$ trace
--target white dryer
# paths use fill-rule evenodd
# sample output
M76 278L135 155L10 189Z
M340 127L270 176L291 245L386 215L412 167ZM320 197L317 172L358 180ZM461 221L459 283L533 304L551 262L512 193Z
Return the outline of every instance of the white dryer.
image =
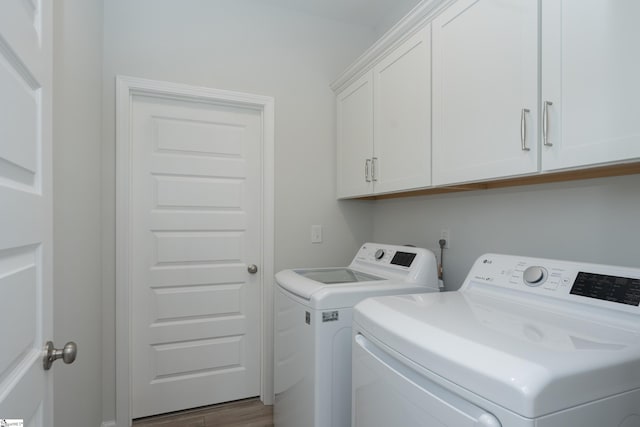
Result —
M435 256L432 252L422 248L366 243L359 250L349 267L285 270L276 274L275 313L275 392L274 423L275 427L349 427L351 420L351 333L353 306L365 297L438 291L437 269Z
M640 427L640 269L636 269L521 257L487 254L477 260L459 291L369 299L356 306L354 313L353 388L353 427L419 426L480 427Z

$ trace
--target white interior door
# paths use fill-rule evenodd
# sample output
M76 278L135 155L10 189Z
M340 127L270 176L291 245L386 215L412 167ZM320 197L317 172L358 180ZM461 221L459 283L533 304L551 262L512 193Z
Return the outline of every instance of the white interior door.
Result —
M131 117L132 141L131 201L132 211L132 249L130 262L132 275L132 414L134 418L260 395L260 275L248 272L248 266L261 261L261 115L259 111L196 101L146 96L133 96Z
M0 336L2 340L0 355L0 419L23 419L25 426L52 426L52 375L43 370L42 359L44 342L52 337L52 277L51 94L52 67L51 50L51 1L4 0L0 4L0 306Z

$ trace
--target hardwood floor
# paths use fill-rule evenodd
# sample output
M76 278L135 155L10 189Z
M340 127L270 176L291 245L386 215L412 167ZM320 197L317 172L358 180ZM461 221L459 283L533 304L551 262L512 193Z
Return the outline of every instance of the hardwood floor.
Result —
M174 413L140 419L133 421L133 427L273 427L273 421L272 406L266 406L257 398L248 399Z

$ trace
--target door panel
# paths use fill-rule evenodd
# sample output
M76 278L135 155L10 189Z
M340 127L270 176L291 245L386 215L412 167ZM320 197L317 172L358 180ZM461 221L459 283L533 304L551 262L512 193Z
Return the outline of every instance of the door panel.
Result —
M202 208L206 207L213 208L241 208L242 182L236 181L226 181L217 179L160 177L156 177L155 181L157 200L157 207L185 207ZM220 170L212 164L210 170ZM195 172L192 168L191 173Z
M528 0L507 1L495 0L461 0L454 3L433 21L433 184L438 185L483 180L538 172L537 118L538 114L538 19L537 2ZM526 141L529 151L523 150L521 141L522 119L526 121Z
M0 352L0 417L10 419L23 419L25 426L52 426L51 375L42 369L42 351L44 342L52 338L52 210L51 187L51 87L52 71L51 48L51 3L20 0L1 1L0 11L0 299L2 318L0 325L2 348Z
M373 151L373 83L372 72L368 72L342 92L337 95L337 193L339 198L370 194L373 190L373 185L371 177L371 158Z
M257 276L247 273L247 265L261 260L261 188L260 184L261 114L257 111L204 103L137 96L133 98L132 131L132 204L133 208L132 287L133 327L132 332L133 414L135 418L259 395L259 344L260 284Z
M153 301L156 313L155 320L168 320L193 316L210 316L228 314L240 314L240 293L241 285L214 285L212 286L203 286L196 289L187 289L183 291L172 289L167 290L163 289L155 289L154 294Z
M165 151L170 152L189 152L201 154L221 154L241 156L243 147L242 145L244 128L227 124L204 122L196 122L189 120L180 120L161 117L154 118L157 135L157 146L159 152Z
M2 318L11 320L12 327L2 333L3 344L0 354L0 372L5 372L9 369L14 361L19 360L22 352L36 341L37 301L37 249L32 247L11 251L3 251L0 255L0 301L4 302L2 310Z
M640 73L640 56L637 42L640 38L640 29L637 24L637 19L640 14L640 2L632 0L611 1L605 0L543 0L542 5L542 101L551 103L546 109L548 120L548 145L542 147L542 162L544 170L550 170L640 158L640 104L636 101L640 96L640 85L637 80Z
M162 264L206 262L214 263L233 262L240 263L242 256L242 245L243 235L239 233L205 232L193 231L186 232L167 231L154 232L155 241L153 245L156 256L156 265L162 268Z
M431 26L427 25L384 59L374 69L374 129L375 141L374 146L375 166L374 189L376 193L430 186L431 179Z

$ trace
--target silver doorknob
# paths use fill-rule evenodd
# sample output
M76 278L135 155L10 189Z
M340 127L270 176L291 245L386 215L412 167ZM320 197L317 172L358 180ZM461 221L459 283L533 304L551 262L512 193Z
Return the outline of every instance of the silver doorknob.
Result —
M52 341L48 341L46 344L44 349L45 353L43 359L43 364L44 370L49 370L55 360L62 359L65 364L69 364L74 362L76 358L77 354L77 346L75 342L68 342L62 350L55 349Z
M258 269L258 267L254 264L249 264L247 270L250 274L254 274L257 273Z

